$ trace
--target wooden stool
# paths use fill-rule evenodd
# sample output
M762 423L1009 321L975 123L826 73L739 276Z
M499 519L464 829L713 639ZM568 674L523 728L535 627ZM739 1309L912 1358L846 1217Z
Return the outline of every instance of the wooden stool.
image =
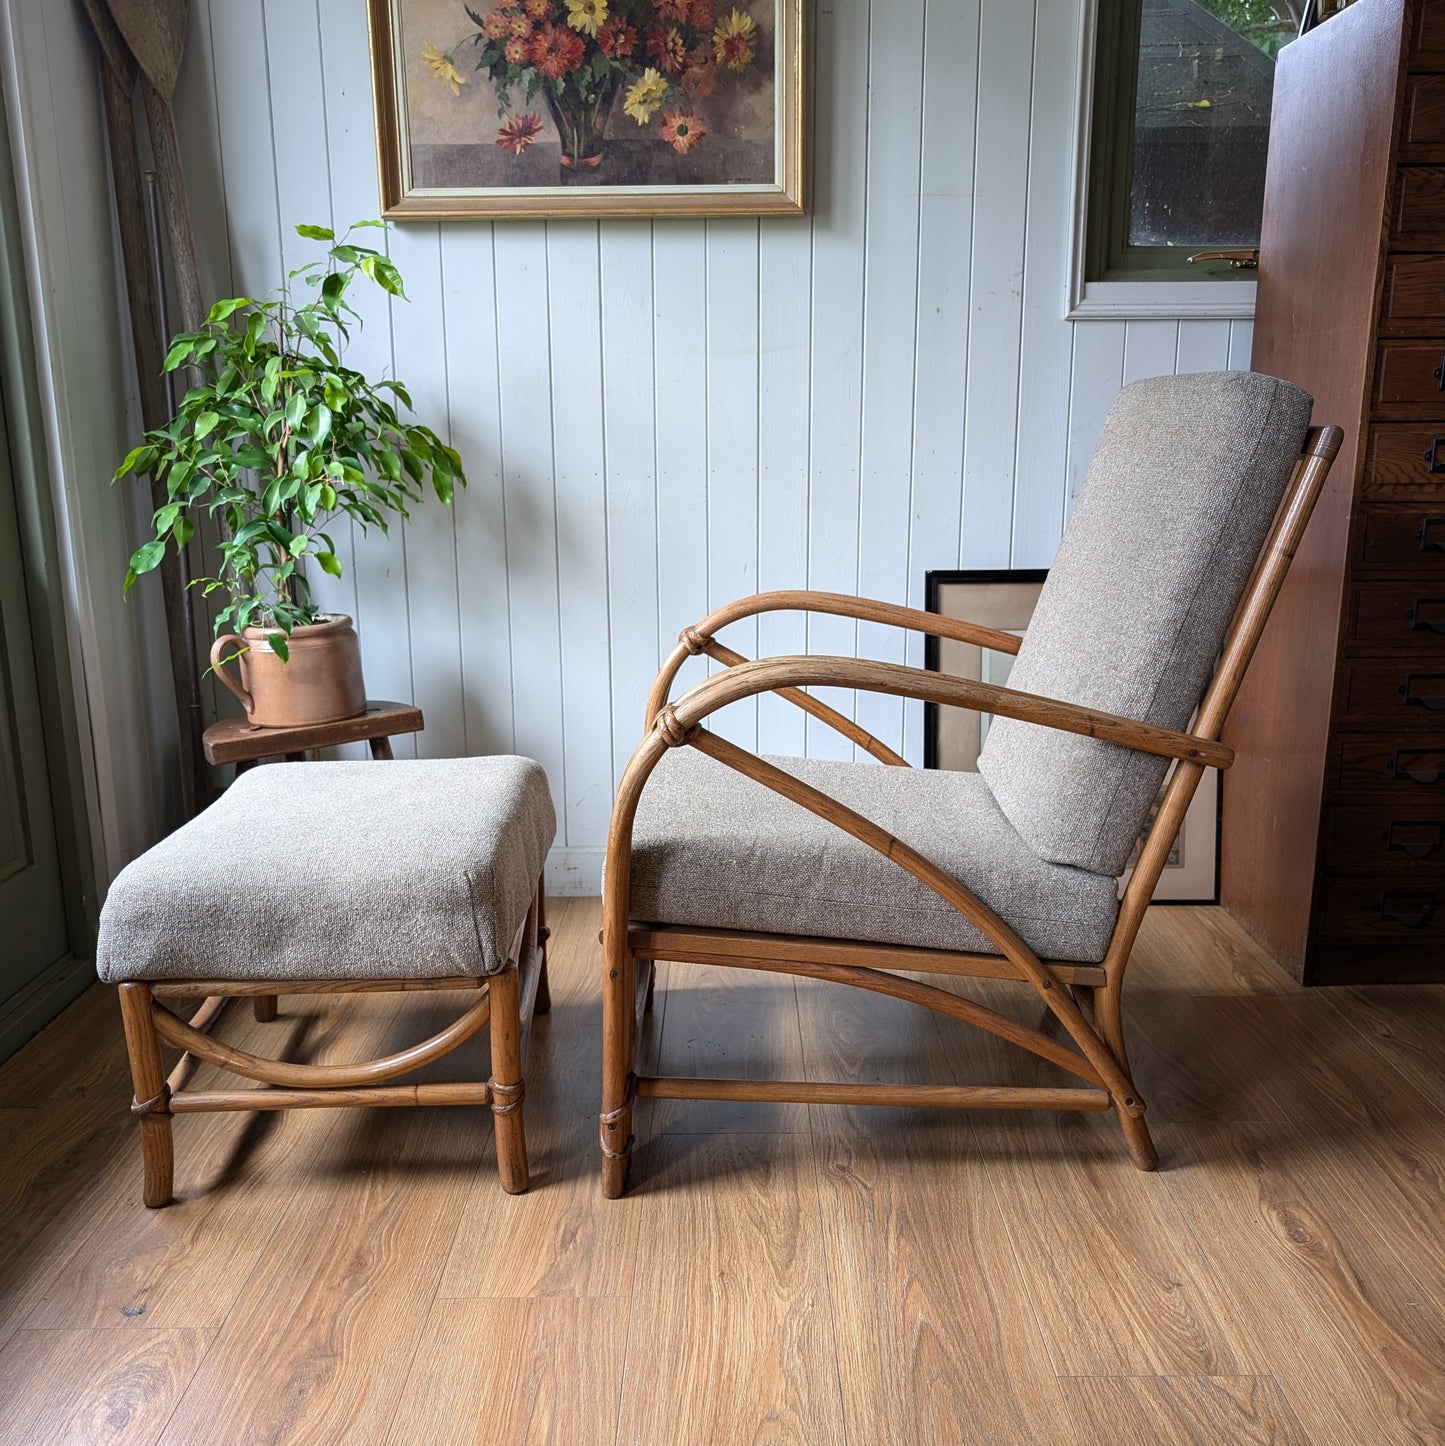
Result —
M373 758L390 760L393 756L390 740L393 735L419 732L425 727L421 710L411 705L383 700L368 701L365 713L353 718L292 728L260 728L241 718L227 718L209 726L203 734L203 752L211 765L236 764L238 773L264 758L282 757L290 761L302 761L307 751L367 740Z
M113 882L102 913L96 960L100 978L119 984L145 1166L144 1203L155 1208L171 1201L173 1176L172 1116L177 1113L331 1106L487 1104L494 1115L500 1183L511 1194L528 1185L523 1118L522 1044L529 1015L548 1009L541 872L556 827L545 773L529 758L488 758L402 761L381 769L364 762L280 764L248 771L215 804L128 866ZM459 1019L430 1039L382 1058L346 1065L295 1063L253 1055L216 1040L210 1032L235 997L444 989L475 996ZM491 1077L470 1083L391 1084L451 1051L490 1025ZM201 1060L260 1083L258 1088L198 1093L184 1088ZM203 1001L188 1022L167 1007L180 1000ZM183 1053L167 1077L160 1052L165 1042Z

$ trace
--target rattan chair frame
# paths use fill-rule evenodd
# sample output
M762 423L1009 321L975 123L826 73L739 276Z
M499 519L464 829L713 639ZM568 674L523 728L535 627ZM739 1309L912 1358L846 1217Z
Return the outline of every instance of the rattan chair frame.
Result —
M649 691L644 736L625 770L615 802L608 841L603 920L603 1072L600 1132L604 1194L615 1199L626 1188L633 1140L632 1113L638 1097L1029 1109L1114 1110L1133 1164L1150 1171L1158 1160L1128 1061L1121 1011L1122 989L1133 945L1159 876L1205 767L1228 768L1234 756L1218 739L1343 437L1339 427L1313 427L1242 597L1191 732L1175 731L990 684L853 658L793 656L748 661L715 638L726 625L772 610L830 613L1017 653L1021 641L1010 634L889 603L812 591L778 591L739 599L683 631ZM1125 890L1106 955L1100 964L1040 959L992 909L916 851L836 800L701 726L716 709L768 691L788 699L888 766L908 766L903 757L803 689L835 685L986 711L1094 737L1176 761L1155 819ZM817 815L885 855L951 905L996 946L996 955L638 922L630 914L631 842L637 806L649 777L667 750L691 746ZM983 1029L1064 1069L1081 1082L1076 1087L880 1085L676 1077L635 1073L635 1040L642 1015L651 1006L654 966L661 959L816 977L906 999ZM1020 980L1034 989L1045 1008L1044 1027L1031 1028L961 996L899 975L899 971ZM684 661L703 654L726 666L671 702L670 691Z

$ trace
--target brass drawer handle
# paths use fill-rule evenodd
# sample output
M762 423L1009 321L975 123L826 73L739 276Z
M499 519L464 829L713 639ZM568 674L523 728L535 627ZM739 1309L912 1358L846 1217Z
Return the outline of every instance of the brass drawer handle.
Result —
M1442 768L1438 765L1434 767L1412 767L1407 765L1407 760L1412 763L1427 759L1432 755L1425 751L1396 749L1391 759L1390 778L1398 780L1407 779L1426 786L1438 783L1442 775Z
M1400 851L1415 859L1426 859L1440 849L1445 839L1445 825L1439 821L1411 820L1391 821L1383 836L1387 851ZM1395 829L1406 829L1433 830L1433 838L1395 839Z
M1439 689L1445 688L1445 675L1419 675L1409 674L1398 690L1402 696L1406 706L1413 705L1422 706L1432 711L1445 711L1445 691L1427 692L1423 693L1414 691L1417 683L1432 685Z
M1445 598L1425 597L1417 597L1405 614L1411 631L1427 630L1439 635L1445 635L1445 613L1435 618L1426 618L1420 615L1423 608L1436 608L1445 609Z
M1395 922L1406 928L1415 929L1424 927L1432 920L1436 907L1435 894L1383 893L1377 904L1378 916L1382 922L1387 920Z

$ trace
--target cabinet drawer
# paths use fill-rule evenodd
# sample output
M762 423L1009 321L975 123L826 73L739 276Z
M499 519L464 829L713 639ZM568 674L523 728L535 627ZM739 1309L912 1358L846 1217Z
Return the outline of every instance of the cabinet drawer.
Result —
M1326 811L1323 846L1323 867L1332 872L1400 874L1432 887L1445 886L1445 798L1435 806L1403 803L1335 806Z
M1362 938L1432 941L1445 938L1445 887L1415 886L1393 876L1370 880L1336 879L1325 883L1320 914L1321 931L1332 936L1350 935Z
M1445 578L1445 504L1434 508L1415 508L1387 506L1364 506L1360 510L1353 543L1353 565L1360 570L1386 569L1391 571L1408 570L1428 577L1437 576Z
M1431 731L1438 737L1445 729L1445 655L1429 659L1345 659L1340 668L1340 713L1348 720L1358 722L1382 722L1401 729Z
M1382 802L1400 799L1409 802L1440 798L1439 808L1445 811L1445 743L1435 746L1424 746L1424 740L1400 745L1395 738L1353 737L1348 735L1336 740L1332 753L1334 786L1342 794L1367 794Z
M1445 70L1445 13L1439 5L1431 0L1424 0L1417 6L1416 21L1411 39L1409 62L1411 68L1430 70Z
M1348 641L1387 643L1412 648L1437 648L1445 658L1445 585L1372 583L1358 586L1351 591L1348 601L1345 636Z
M1381 313L1382 326L1410 333L1445 331L1445 257L1429 255L1402 255L1388 257Z
M1445 511L1445 424L1400 424L1384 423L1371 427L1366 445L1364 475L1361 495L1368 500L1439 500Z
M1397 167L1391 235L1393 244L1403 247L1426 250L1445 247L1445 166L1429 165L1406 165Z
M1437 147L1445 144L1445 75L1411 76L1406 87L1406 98L1400 139L1403 146Z
M1313 985L1370 984L1386 983L1399 984L1434 982L1445 979L1445 952L1438 941L1399 937L1368 939L1310 940L1304 982Z
M1436 415L1445 421L1445 341L1397 341L1384 342L1378 349L1373 397L1373 407L1386 415L1393 413L1404 416Z

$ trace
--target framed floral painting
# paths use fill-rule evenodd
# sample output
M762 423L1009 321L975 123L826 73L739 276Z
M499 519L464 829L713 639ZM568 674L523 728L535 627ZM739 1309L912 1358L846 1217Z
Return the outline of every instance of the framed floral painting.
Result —
M369 0L382 210L387 218L690 215L800 213L803 209L803 0Z

